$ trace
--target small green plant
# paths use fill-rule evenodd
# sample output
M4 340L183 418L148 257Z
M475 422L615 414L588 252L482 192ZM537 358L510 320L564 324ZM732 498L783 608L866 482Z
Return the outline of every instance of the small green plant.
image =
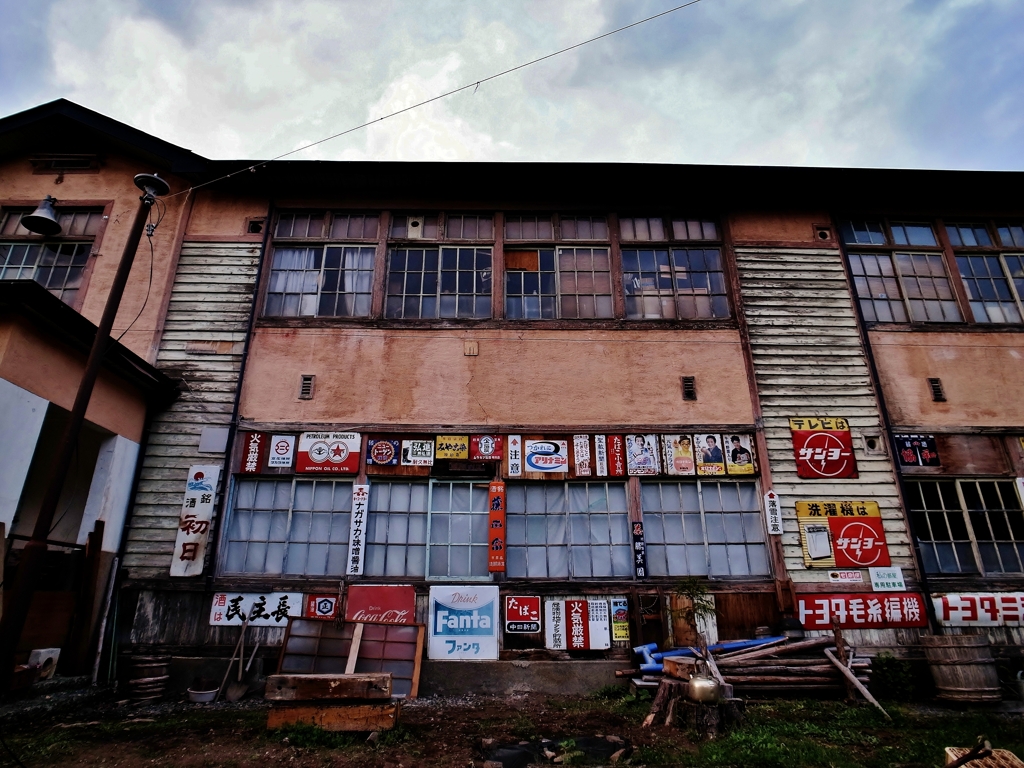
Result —
M328 731L312 725L299 724L285 727L274 732L282 743L301 748L318 748L335 749L351 747L355 742L354 737L347 733Z
M706 620L715 616L715 604L705 582L695 577L687 577L676 583L672 590L673 594L686 599L689 604L672 612L692 626L697 627Z
M576 745L574 739L568 739L558 743L562 752L561 759L561 763L565 765L572 765L582 762L585 757L585 752L575 749Z

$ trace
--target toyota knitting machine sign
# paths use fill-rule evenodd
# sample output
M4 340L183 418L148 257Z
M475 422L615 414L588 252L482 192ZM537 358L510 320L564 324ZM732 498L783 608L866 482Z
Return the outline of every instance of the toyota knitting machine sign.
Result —
M430 590L429 633L428 654L430 659L498 660L497 605L499 596L498 587L432 586Z

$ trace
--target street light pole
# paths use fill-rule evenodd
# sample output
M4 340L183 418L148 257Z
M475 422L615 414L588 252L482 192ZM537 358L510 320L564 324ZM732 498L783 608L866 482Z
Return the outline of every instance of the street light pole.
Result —
M35 588L42 574L47 547L46 543L68 471L70 467L94 387L101 369L105 352L113 341L110 334L149 214L158 197L170 192L167 183L156 175L140 174L135 177L135 184L144 192L121 257L104 309L69 418L56 452L31 538L22 551L9 603L0 621L0 691L9 689L13 677L17 648L28 614Z

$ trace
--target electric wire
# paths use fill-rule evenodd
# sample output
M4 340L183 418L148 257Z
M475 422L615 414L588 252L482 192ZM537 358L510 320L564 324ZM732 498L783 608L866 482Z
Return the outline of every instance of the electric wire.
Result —
M148 211L149 222L146 226L146 235L150 253L148 282L146 295L138 313L131 322L114 342L119 342L128 332L140 318L145 309L151 294L154 271L155 253L152 239L153 235L166 214L166 204L155 197L154 202L158 212L157 220L153 224L153 208Z
M253 172L257 169L284 158L397 116L472 88L476 92L481 84L491 81L624 31L700 3L703 0L691 0L685 3L545 55L451 90L321 139L304 145L264 161L253 164L211 180L197 184L179 192L165 196L165 199L187 193L228 179L246 172Z

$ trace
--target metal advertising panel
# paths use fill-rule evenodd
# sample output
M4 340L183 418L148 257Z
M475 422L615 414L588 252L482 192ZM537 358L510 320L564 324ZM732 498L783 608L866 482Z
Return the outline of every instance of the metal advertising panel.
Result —
M877 502L848 500L836 501L815 500L796 502L796 509L805 566L811 568L858 568L887 566L891 564L879 508Z
M349 561L346 573L350 576L362 575L365 558L365 540L366 520L368 509L369 485L354 485L350 527Z
M726 467L729 475L753 475L755 470L754 463L753 436L748 434L734 434L729 436L723 450L726 458Z
M832 618L837 616L841 629L854 629L903 628L928 626L923 594L905 592L879 595L872 593L810 594L798 595L798 617L804 629L827 630L832 629Z
M628 602L627 598L623 597L621 598L611 598L611 607L612 637L613 641L630 641Z
M647 563L646 558L646 546L642 522L631 522L632 530L633 556L634 571L636 578L641 579L646 578Z
M491 482L489 486L489 524L488 572L504 572L506 568L506 485L502 482Z
M428 655L430 659L473 660L498 660L498 635L497 608L500 589L496 586L430 586L429 602Z
M299 437L296 465L295 469L297 473L335 473L356 474L359 470L361 442L361 435L357 433L335 432L304 432Z
M868 568L873 590L878 591L906 591L906 585L902 569L899 567L892 566L888 567L872 567Z
M849 583L864 584L863 573L861 570L830 570L828 573L830 583Z
M573 435L573 454L575 475L578 477L588 477L592 475L591 462L591 455L589 435Z
M696 468L692 439L690 435L676 434L662 435L663 453L663 471L669 475L691 476L695 474Z
M608 476L608 455L606 437L605 435L598 434L594 436L594 448L595 472L597 477L604 477Z
M569 468L568 449L568 444L566 440L529 440L525 440L525 470L532 472L557 473L568 472Z
M242 446L239 472L243 474L258 474L262 469L267 451L268 436L264 433L256 432L247 432L242 434Z
M268 452L267 463L267 467L284 468L291 468L294 460L296 437L293 435L273 435L270 440L270 447Z
M893 437L897 456L900 466L941 466L941 461L938 453L936 441L934 435L894 434Z
M505 596L505 633L539 633L541 629L541 598L537 596Z
M431 440L403 440L401 443L401 464L404 466L432 466L434 461L434 442Z
M289 617L301 617L304 603L302 593L269 592L265 593L245 593L229 592L214 594L209 623L213 625L242 625L248 617L250 626L276 626L285 627Z
M607 600L566 599L545 601L545 612L546 648L554 650L597 650L610 648L610 615Z
M333 620L337 616L339 608L339 599L337 594L307 594L305 597L305 603L303 613L303 617L308 619L327 620Z
M770 490L764 494L764 510L766 518L766 526L767 532L771 535L780 535L783 533L781 517L781 507L779 498L777 493L772 490Z
M367 465L396 466L399 464L400 449L400 444L398 440L378 439L367 439Z
M704 476L717 476L724 475L726 471L724 454L721 442L721 436L717 434L698 434L693 437L696 449L697 469L697 475Z
M435 459L466 460L469 458L469 439L468 435L440 435L436 437L435 446Z
M656 475L660 473L659 449L657 435L651 434L647 435L633 434L626 436L627 469L628 475Z
M380 624L412 624L415 620L415 588L411 585L371 585L353 584L348 587L345 609L345 621Z
M852 438L847 420L843 418L800 417L790 419L790 427L793 441L798 477L812 479L838 479L859 477L853 449Z
M607 435L607 442L608 464L608 475L614 477L622 477L626 475L626 455L623 435Z
M522 464L523 457L522 452L522 439L520 435L509 435L507 439L508 441L508 475L511 477L521 477L523 469Z
M185 492L176 535L175 547L170 568L170 577L188 577L201 575L204 568L205 556L214 510L215 494L221 468L219 465L193 465L189 469Z
M975 626L979 627L1000 626L1024 626L1024 591L1010 593L962 593L933 596L933 603L937 619L942 624L948 626Z
M469 459L472 461L494 461L503 459L503 437L499 435L472 435L470 438Z

